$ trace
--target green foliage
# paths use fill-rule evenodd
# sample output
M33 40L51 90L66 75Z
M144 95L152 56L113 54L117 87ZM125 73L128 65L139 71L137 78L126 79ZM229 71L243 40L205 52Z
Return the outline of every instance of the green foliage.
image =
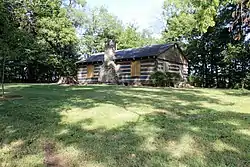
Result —
M163 33L163 37L167 40L165 41L177 41L180 39L182 39L190 35L194 28L196 22L197 22L192 14L182 13L179 15L171 18L166 22L168 23L167 30Z
M178 42L183 48L185 53L189 59L189 72L200 79L193 82L202 87L214 87L233 88L236 86L243 86L243 83L249 69L250 60L249 53L249 45L242 38L236 41L231 39L236 35L228 31L227 26L234 22L235 26L243 30L249 27L249 19L247 19L249 11L249 1L244 1L242 4L235 1L223 0L206 0L202 1L192 0L169 0L164 2L163 14L166 25L165 30L162 34L162 39L158 40L154 39L151 32L147 30L141 30L134 24L125 25L117 17L112 14L104 7L94 8L86 8L86 0L39 0L35 1L25 0L0 1L0 61L6 60L6 73L5 78L7 82L53 82L63 75L76 75L76 68L75 63L80 54L91 54L97 52L103 52L105 42L109 39L114 39L118 45L118 49L134 48L161 42ZM240 16L243 20L235 22ZM242 11L239 11L239 5L242 5ZM0 63L1 70L4 63ZM246 36L246 32L240 35ZM231 30L234 32L234 25ZM172 85L168 83L165 85Z
M121 33L119 37L118 38L118 49L123 49L132 48L141 47L143 46L152 44L156 42L152 36L151 38L151 33L149 32L150 31L144 30L141 32L139 31L137 26L133 24L131 24L124 28L124 29Z
M243 79L243 83L241 84L243 84L243 88L250 90L250 72L249 72L245 75L247 76Z
M124 26L121 20L112 14L104 7L86 9L86 0L72 0L68 1L54 0L39 0L35 1L25 0L0 1L0 19L1 23L0 28L0 55L0 61L3 62L3 57L6 57L6 82L55 82L60 76L69 75L76 75L77 68L75 64L80 54L89 54L97 52L103 52L105 42L109 39L114 39L118 44L118 49L122 49L141 46L151 44L154 40L148 31L139 32L138 28L130 26ZM3 66L1 63L1 70Z
M167 75L163 72L157 71L153 73L150 75L150 81L152 85L157 86L167 86L168 82L167 79Z
M20 1L14 1L1 1L1 7L0 16L4 23L2 33L0 44L6 47L1 47L0 52L6 54L6 81L11 82L11 81L36 82L51 82L56 80L60 75L75 75L76 68L74 63L77 59L76 53L77 43L76 31L72 24L72 22L68 19L66 10L61 5L61 1L57 0L52 1L48 0L28 1L30 0Z
M109 39L117 40L121 33L123 28L122 25L121 21L117 19L117 17L109 13L107 9L103 7L99 7L101 8L96 8L90 9L90 11L86 13L86 19L85 23L81 25L82 30L81 47L81 53L88 54L90 54L98 52L103 52L104 50L105 42Z
M99 52L103 52L104 50L105 42L110 39L112 39L116 41L118 49L123 49L139 47L151 44L155 42L154 38L150 36L152 35L146 30L139 32L138 27L133 24L129 24L128 26L123 25L122 21L112 14L104 7L96 8L90 9L86 14L86 20L82 26L81 51L81 53L88 54Z
M201 1L193 0L168 0L164 2L163 10L163 14L166 20L167 25L166 26L166 30L167 34L163 34L168 38L172 39L173 38L178 38L189 35L193 33L193 31L197 31L199 34L204 33L206 33L208 28L214 26L215 24L215 17L217 13L217 10L219 6L219 0L205 0Z
M202 85L202 81L200 77L199 76L191 75L188 77L188 81L190 85L197 87L201 87Z
M153 86L174 86L179 82L181 81L181 77L179 73L175 73L167 72L166 73L159 71L157 71L153 73L150 76L150 81Z
M166 76L168 81L169 81L168 86L175 86L178 82L182 81L182 77L181 77L180 73L170 72L166 72Z
M229 30L227 26L233 21L232 14L237 9L237 3L234 2L222 1L198 1L188 0L184 1L172 0L167 2L172 4L172 5L164 7L166 22L167 20L166 30L163 34L164 41L177 41L183 48L189 60L189 71L192 75L190 79L191 84L196 86L207 87L228 88L241 87L249 67L250 61L249 53L250 45L242 39L237 41L233 40L233 34L227 30ZM167 9L173 9L179 9L177 10L168 11Z

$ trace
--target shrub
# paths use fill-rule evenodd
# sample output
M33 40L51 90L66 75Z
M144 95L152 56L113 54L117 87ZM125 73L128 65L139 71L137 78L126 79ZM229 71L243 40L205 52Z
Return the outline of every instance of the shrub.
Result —
M244 88L247 89L249 89L250 91L250 73L247 73L246 77L243 79L243 83L242 83Z
M166 72L167 79L168 83L167 82L168 85L166 86L173 86L182 81L182 78L180 74L178 73L176 73Z
M199 76L191 75L188 77L188 81L190 85L197 87L201 87L202 85L202 81L200 77Z
M233 89L240 89L241 87L242 86L238 83L236 83L233 87Z
M166 86L167 81L167 77L165 73L163 72L157 71L153 73L152 73L150 77L150 81L153 86Z
M150 81L153 86L173 86L177 84L177 83L181 81L182 78L181 77L179 73L172 73L168 72L164 73L164 72L157 71L153 73L152 73L150 77Z

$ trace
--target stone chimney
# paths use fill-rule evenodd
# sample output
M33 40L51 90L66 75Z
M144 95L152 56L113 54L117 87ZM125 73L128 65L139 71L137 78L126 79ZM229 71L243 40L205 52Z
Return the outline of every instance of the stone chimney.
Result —
M120 82L118 80L119 77L117 76L119 75L118 73L120 66L115 64L114 57L115 59L116 43L115 44L114 40L108 40L105 46L104 59L104 61L100 68L100 71L98 81L102 83L116 83Z
M104 63L105 62L113 61L114 59L115 54L116 46L115 42L112 40L108 40L105 46Z

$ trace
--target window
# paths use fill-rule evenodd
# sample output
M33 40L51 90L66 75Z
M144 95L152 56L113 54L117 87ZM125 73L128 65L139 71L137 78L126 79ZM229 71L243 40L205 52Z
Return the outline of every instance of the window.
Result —
M88 65L87 68L87 78L91 78L94 77L94 65Z
M131 77L141 76L140 75L141 70L140 72L141 65L140 67L140 61L134 61L132 62L131 63Z

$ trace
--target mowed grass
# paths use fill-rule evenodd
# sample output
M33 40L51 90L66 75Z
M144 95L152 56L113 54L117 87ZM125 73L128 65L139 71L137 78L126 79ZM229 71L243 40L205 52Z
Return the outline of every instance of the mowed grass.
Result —
M15 167L44 166L43 161L45 156L44 147L47 143L54 143L56 155L69 166L125 167L140 166L156 167L173 166L222 166L237 166L241 167L250 166L250 92L243 90L188 89L156 88L150 88L96 85L92 86L76 86L38 85L26 84L20 85L6 85L6 92L11 95L23 95L22 99L0 100L0 167Z

